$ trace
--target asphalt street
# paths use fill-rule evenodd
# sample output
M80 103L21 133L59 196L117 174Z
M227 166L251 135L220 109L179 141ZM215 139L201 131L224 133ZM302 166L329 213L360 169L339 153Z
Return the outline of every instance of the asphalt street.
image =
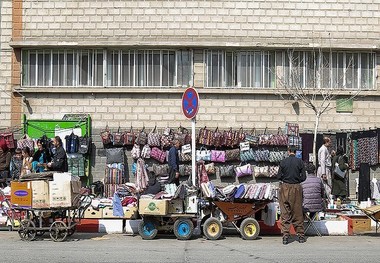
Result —
M294 241L287 245L282 245L280 236L263 236L256 240L250 241L242 240L238 235L224 236L219 241L210 241L200 237L185 241L178 241L171 235L160 235L153 241L142 240L140 236L130 236L123 234L92 234L76 233L65 242L53 242L47 233L40 239L28 242L21 241L17 232L0 231L0 262L5 263L37 262L41 263L50 262L79 262L83 263L90 262L163 262L167 263L190 262L302 262L346 262L378 262L380 255L380 234L374 234L359 236L340 236L308 237L307 242L303 244Z

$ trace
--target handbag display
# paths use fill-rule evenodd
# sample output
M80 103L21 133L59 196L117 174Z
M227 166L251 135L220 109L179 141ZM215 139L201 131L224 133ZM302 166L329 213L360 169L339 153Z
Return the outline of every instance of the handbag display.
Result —
M275 163L279 163L280 162L288 156L286 155L288 155L286 151L282 151L274 150L276 151L271 151L269 154L269 162Z
M166 152L156 147L153 147L151 150L151 155L150 153L151 158L152 158L160 162L160 163L164 163L166 158Z
M284 134L283 133L282 129L279 127L278 129L278 133L274 135L273 134L270 141L270 145L283 146L287 146L288 144L288 136Z
M4 140L6 144L9 149L13 149L15 148L17 144L14 138L14 133L12 132L5 132L0 134L0 139L2 139ZM31 150L33 150L32 148Z
M213 163L208 163L210 164L205 164L205 167L207 174L214 174L216 173L215 168L215 164Z
M189 133L187 129L181 126L180 126L177 131L177 132L174 133L174 140L178 140L182 146L183 145L184 145L186 141L186 137L187 137Z
M200 163L198 166L198 185L202 185L202 183L207 183L209 180L206 169L205 170L205 166L204 163Z
M141 151L141 158L148 159L150 158L151 149L149 145L148 144L144 145L144 146Z
M164 129L164 131L161 136L161 147L164 148L168 148L172 146L172 143L174 136L171 128L168 127Z
M132 126L129 131L124 132L124 137L123 135L124 141L124 145L127 146L131 146L135 144L135 139L136 137L133 131Z
M120 126L117 131L112 134L112 139L114 147L115 146L123 146L124 142L124 133L121 133L120 130Z
M234 149L230 150L226 150L225 153L225 159L226 163L228 161L235 161L235 160L239 161L240 159L240 150L238 149Z
M179 172L181 176L190 176L192 172L192 168L191 165L184 164L180 164L179 167Z
M252 145L257 146L259 142L259 138L256 134L256 130L257 129L253 128L250 133L246 133L245 136L245 141Z
M237 138L236 131L233 131L231 127L228 131L224 131L223 135L224 141L223 146L227 147L231 147L232 148L238 144L237 141L239 141L235 138Z
M213 132L205 127L199 130L198 137L198 143L204 145L209 146L213 145Z
M123 148L110 148L106 149L106 162L107 164L120 163L124 163L124 152Z
M156 125L148 135L148 145L154 147L154 146L159 147L161 144L161 134L157 133Z
M103 145L107 145L112 144L112 136L108 126L108 124L105 129L106 130L103 130L100 134L102 141Z
M225 156L225 151L217 150L211 150L211 161L215 162L219 162L224 163L226 159Z
M27 147L32 150L34 150L34 141L30 138L28 134L24 134L17 142L17 148L22 149L25 147Z
M66 153L77 153L79 148L79 137L72 132L70 135L65 136L66 144L65 143L66 149Z
M235 172L234 167L233 165L226 165L224 166L219 166L218 168L219 172L219 176L220 178L233 177L235 176Z
M252 161L250 160L255 160L256 156L255 152L252 148L247 151L240 152L240 160L243 162Z
M206 149L207 148L201 147L200 150L196 150L196 160L197 162L201 160L206 161L211 161L211 151Z
M213 143L212 143L215 147L219 147L223 146L224 139L223 134L223 133L219 131L218 126L213 133Z
M192 156L191 152L189 153L185 153L181 150L182 151L178 151L179 159L179 161L184 162L190 162L192 160Z
M267 132L267 128L265 128L264 133L260 135L259 136L259 145L270 145L271 143L272 134L268 134Z
M92 139L93 138L85 136L83 137L79 137L79 146L78 153L83 154L87 154L91 151Z
M153 173L157 176L168 175L169 173L169 165L167 164L160 165L156 164L153 164L152 167Z
M257 177L269 177L269 170L268 166L254 166L254 176Z
M255 159L253 159L257 162L269 161L269 156L270 154L269 150L265 149L263 150L256 150L255 152L255 156L254 154Z
M246 164L246 165L235 167L235 171L236 177L240 177L252 175L252 169L250 164Z
M272 178L278 177L277 176L279 170L279 166L269 166L268 171L268 176Z
M133 159L137 159L140 158L140 148L139 144L134 144L134 145L131 151L131 155Z
M299 136L299 125L296 123L292 123L286 122L285 129L285 133L288 135L295 136Z
M147 144L147 133L145 132L145 128L144 126L137 135L136 142L138 144L143 145Z

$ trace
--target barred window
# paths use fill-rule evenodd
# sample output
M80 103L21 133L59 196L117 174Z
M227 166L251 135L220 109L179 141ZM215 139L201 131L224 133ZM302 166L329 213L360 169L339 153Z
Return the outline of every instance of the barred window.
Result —
M191 86L193 82L193 75L192 70L193 66L192 55L192 51L188 50L113 50L95 49L93 50L23 50L22 57L22 86L29 86L115 86L138 87L168 87L179 86L184 87Z

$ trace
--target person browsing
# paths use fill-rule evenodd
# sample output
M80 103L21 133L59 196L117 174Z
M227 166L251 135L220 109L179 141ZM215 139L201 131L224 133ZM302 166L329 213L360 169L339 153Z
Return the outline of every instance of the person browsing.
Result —
M306 174L304 165L301 159L295 157L296 149L295 145L288 148L289 157L288 157L281 161L277 177L280 181L279 196L279 200L281 216L281 230L283 237L283 244L285 245L289 243L290 224L293 224L297 234L299 243L303 243L306 241L304 235L304 220L302 204L303 195L301 183L306 180Z
M52 161L47 163L47 166L50 170L55 171L66 172L68 171L68 167L66 151L64 149L62 145L62 141L60 137L56 135L53 139L53 143L55 147L55 152L52 157Z

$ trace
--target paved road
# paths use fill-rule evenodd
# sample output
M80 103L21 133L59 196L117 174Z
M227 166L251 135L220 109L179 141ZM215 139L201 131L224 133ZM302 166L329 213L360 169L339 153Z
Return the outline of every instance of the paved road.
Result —
M378 262L380 257L380 235L328 237L309 237L305 244L300 244L296 241L284 246L280 237L264 236L257 240L251 241L245 241L237 236L227 236L217 241L209 241L202 238L198 238L187 241L177 241L173 236L161 235L156 239L151 241L142 240L139 236L129 236L122 234L105 235L101 234L91 234L75 233L68 241L59 243L51 241L48 235L42 239L29 242L20 241L17 232L0 231L0 262L5 263L20 262L39 262L43 263L68 262L79 262L83 263L92 262L162 262L166 263L193 262L216 262L221 263L234 262L319 262L342 262L346 263L353 262Z

